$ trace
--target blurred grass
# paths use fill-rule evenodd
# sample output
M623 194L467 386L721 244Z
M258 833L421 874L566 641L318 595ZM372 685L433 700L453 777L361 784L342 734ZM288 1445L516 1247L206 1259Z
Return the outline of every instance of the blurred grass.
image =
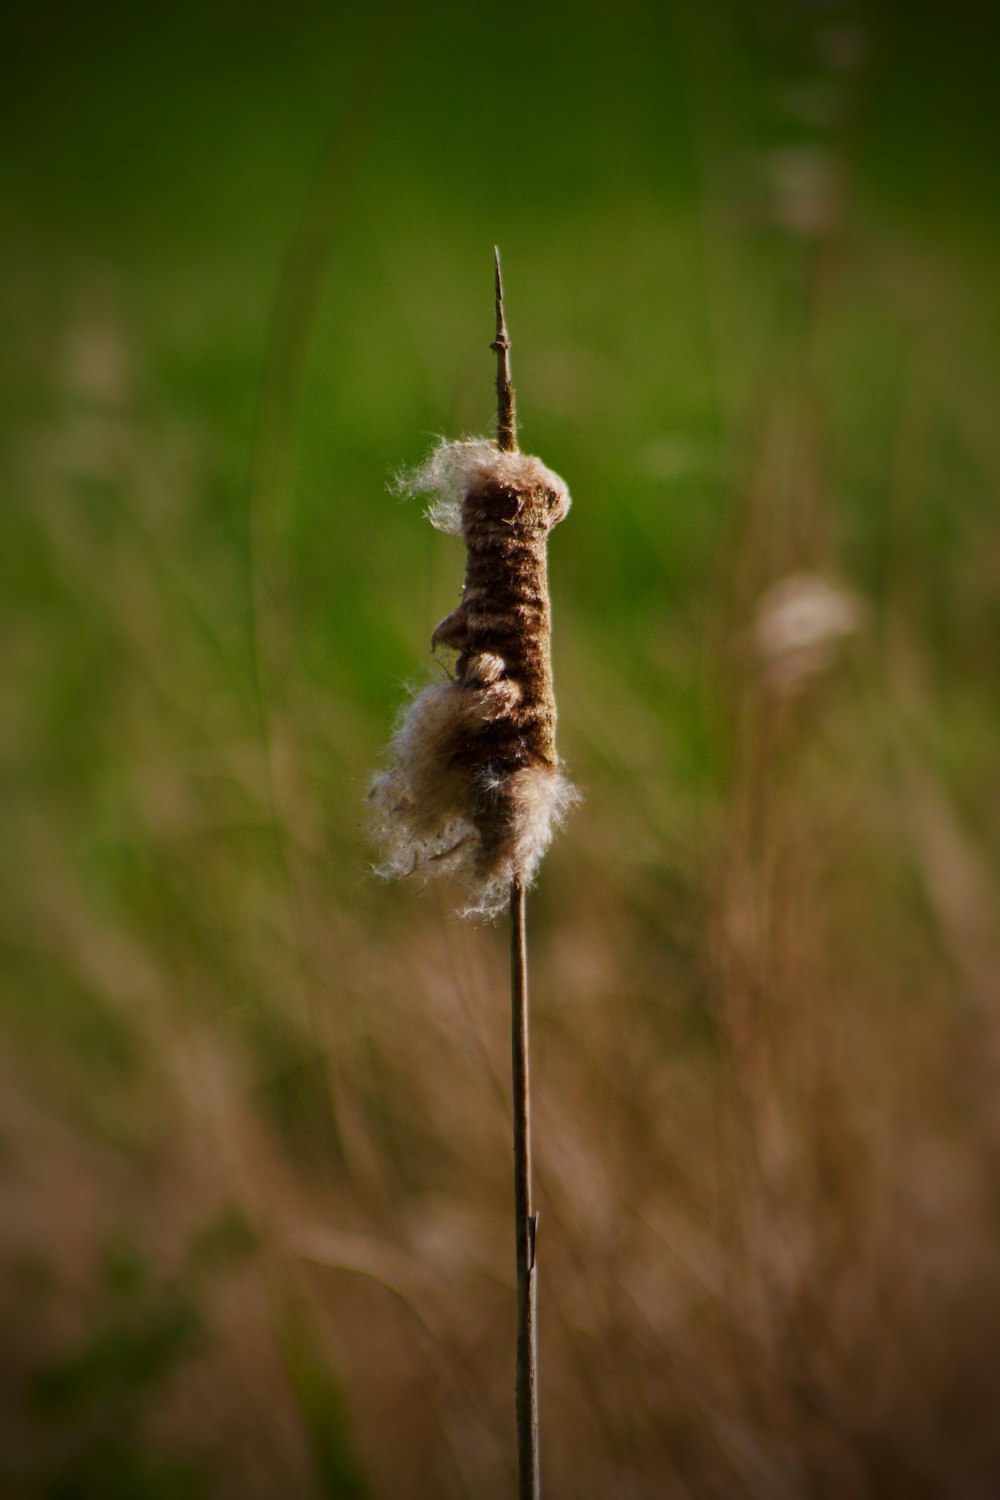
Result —
M512 1484L503 942L369 876L362 795L406 683L427 671L427 640L461 581L457 547L385 493L387 475L422 456L432 434L482 431L490 421L490 246L503 246L524 444L568 477L576 506L552 554L562 749L588 799L548 862L533 904L546 1469L558 1495L984 1495L996 1477L998 1048L996 976L998 548L995 27L976 8L732 3L706 9L672 6L508 8L500 35L492 11L168 6L17 11L8 36L7 132L0 156L4 401L0 770L7 795L2 885L3 1492L18 1496L504 1494ZM752 645L767 588L801 573L832 579L860 602L863 625L829 669L782 695ZM108 1284L125 1242L138 1277ZM201 1254L235 1224L232 1254Z

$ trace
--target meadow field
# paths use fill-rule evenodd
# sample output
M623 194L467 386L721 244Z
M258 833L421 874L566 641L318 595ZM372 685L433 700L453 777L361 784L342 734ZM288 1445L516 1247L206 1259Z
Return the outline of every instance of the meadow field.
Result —
M560 750L584 798L547 858L530 904L543 1487L550 1500L990 1500L1000 1486L1000 328L997 27L981 6L791 0L405 8L97 0L95 8L18 8L9 26L0 185L3 431L0 547L0 1496L23 1500L498 1500L514 1494L513 1280L505 927L456 919L452 892L377 880L364 799L407 686L431 680L430 631L458 600L463 550L387 487L440 436L488 432L493 418L492 245L502 246L523 447L566 477L575 506L550 543Z

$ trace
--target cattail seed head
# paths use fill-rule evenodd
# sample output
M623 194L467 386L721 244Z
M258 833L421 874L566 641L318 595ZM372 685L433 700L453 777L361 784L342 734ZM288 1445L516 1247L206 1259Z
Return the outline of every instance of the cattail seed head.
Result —
M375 778L369 797L385 857L379 871L388 876L457 876L467 892L466 914L494 915L505 903L512 880L530 883L556 829L578 794L560 772L555 740L556 710L552 683L546 545L548 533L568 513L571 501L565 483L533 456L500 450L492 441L441 442L424 465L398 484L407 494L430 493L429 519L440 529L463 537L468 554L462 601L434 630L431 649L449 648L457 653L453 679L425 688L404 708L390 747L389 767Z

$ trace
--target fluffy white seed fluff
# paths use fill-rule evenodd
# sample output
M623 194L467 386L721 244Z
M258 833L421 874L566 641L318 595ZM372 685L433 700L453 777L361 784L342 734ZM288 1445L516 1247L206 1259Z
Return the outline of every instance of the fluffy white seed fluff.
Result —
M423 465L398 475L394 485L396 492L410 496L425 494L434 496L427 510L427 517L438 530L457 536L462 536L462 502L465 495L492 482L519 489L546 487L559 497L557 520L564 519L571 506L571 498L565 482L536 457L518 452L502 452L489 440L472 438L453 442L441 438Z

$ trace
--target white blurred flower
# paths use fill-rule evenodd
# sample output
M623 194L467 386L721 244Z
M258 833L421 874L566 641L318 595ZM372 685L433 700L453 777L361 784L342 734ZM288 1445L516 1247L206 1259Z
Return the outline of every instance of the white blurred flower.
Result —
M856 595L816 574L802 573L785 577L769 588L758 601L753 628L756 651L767 685L775 691L784 693L795 692L808 678L831 666L842 642L862 626L864 615L863 605Z

